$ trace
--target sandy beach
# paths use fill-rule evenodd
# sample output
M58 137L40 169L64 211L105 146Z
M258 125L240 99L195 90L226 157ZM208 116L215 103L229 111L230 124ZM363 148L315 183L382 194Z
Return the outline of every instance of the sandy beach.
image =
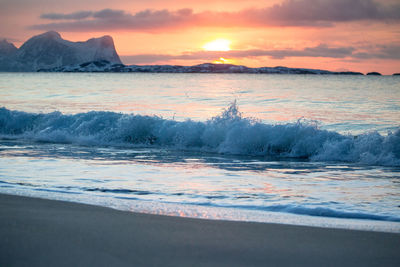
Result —
M205 220L143 214L119 211L108 208L65 202L7 195L0 195L0 266L400 266L400 234L343 230L273 224Z

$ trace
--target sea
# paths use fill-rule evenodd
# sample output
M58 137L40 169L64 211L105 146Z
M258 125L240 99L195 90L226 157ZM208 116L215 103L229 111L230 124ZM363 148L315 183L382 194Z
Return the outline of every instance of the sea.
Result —
M92 204L127 211L217 220L246 221L400 233L400 76L245 74L105 73L0 73L0 193Z

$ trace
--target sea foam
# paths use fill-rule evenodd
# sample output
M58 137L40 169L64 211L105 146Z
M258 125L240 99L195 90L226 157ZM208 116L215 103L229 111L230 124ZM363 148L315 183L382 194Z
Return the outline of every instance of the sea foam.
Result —
M298 158L316 161L335 161L387 166L400 166L400 128L383 136L377 132L370 132L358 135L345 135L332 131L323 130L318 127L317 123L305 120L299 120L293 123L279 124L267 124L255 119L242 117L235 102L220 115L203 122L199 122L191 120L181 121L170 120L155 116L149 116L100 111L94 111L70 115L55 112L44 114L40 114L9 110L5 108L0 108L0 138L20 139L45 142L68 143L91 146L106 146L111 145L127 147L142 146L151 146L177 149L252 156L261 156L279 158Z

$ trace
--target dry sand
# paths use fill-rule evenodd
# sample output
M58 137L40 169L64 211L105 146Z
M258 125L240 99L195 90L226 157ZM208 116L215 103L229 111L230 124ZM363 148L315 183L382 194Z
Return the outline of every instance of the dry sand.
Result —
M0 195L0 266L400 266L400 234L344 230L274 224L239 222L217 221L142 214L119 211L101 207L57 201L6 195Z

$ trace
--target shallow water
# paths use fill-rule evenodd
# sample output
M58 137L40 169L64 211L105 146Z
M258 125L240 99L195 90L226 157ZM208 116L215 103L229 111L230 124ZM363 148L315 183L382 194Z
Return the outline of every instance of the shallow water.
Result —
M328 76L299 75L193 74L104 74L32 73L4 74L0 75L0 123L0 192L68 200L102 205L126 210L206 218L279 222L336 227L393 231L400 231L400 133L399 129L400 107L400 77Z

